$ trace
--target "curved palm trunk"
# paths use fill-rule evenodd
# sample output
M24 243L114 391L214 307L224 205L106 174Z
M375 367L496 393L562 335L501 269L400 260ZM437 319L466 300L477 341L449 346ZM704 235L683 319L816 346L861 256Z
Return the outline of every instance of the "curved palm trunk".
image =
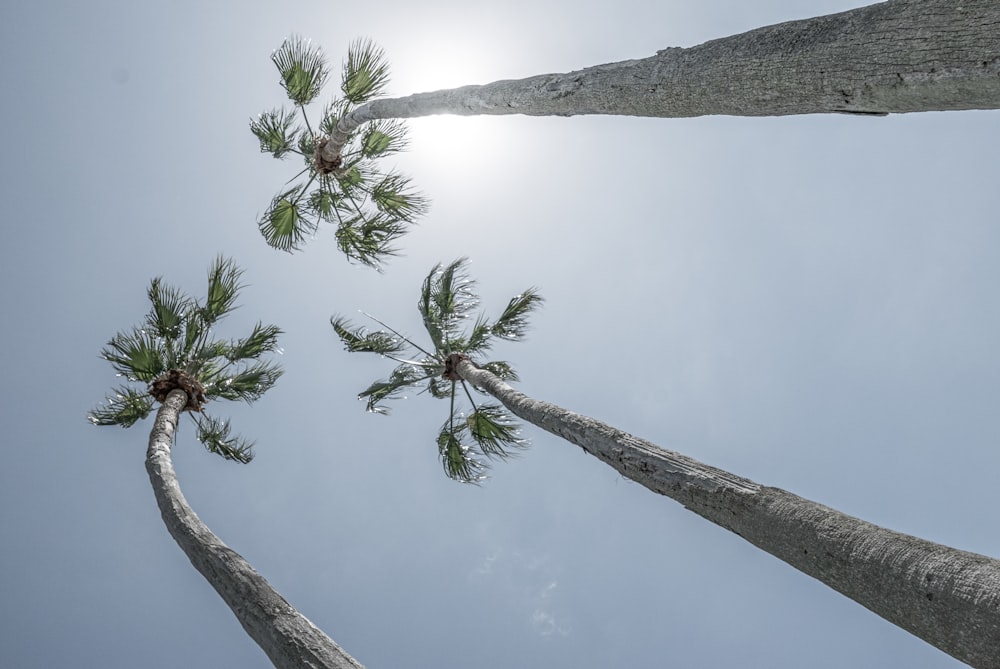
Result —
M870 114L1000 108L1000 2L994 0L893 0L832 15L772 25L688 48L667 48L648 58L601 65L563 74L549 74L375 101L360 107L342 119L322 155L330 161L338 156L347 137L363 123L376 119L409 118L438 114L471 115L561 115L602 114L659 117L690 117L706 115L765 116L840 112Z
M777 488L767 487L662 448L590 418L528 397L464 358L456 368L462 378L492 395L517 416L582 448L633 481L670 498L858 602L875 613L969 665L983 669L1000 667L1000 560L955 549L879 527Z
M171 449L179 415L189 399L183 390L172 390L158 411L150 436L146 465L161 514L170 533L198 571L206 578L232 610L247 633L263 650L275 666L284 669L358 669L362 666L287 602L244 558L224 544L198 517L187 503L180 489L171 461Z

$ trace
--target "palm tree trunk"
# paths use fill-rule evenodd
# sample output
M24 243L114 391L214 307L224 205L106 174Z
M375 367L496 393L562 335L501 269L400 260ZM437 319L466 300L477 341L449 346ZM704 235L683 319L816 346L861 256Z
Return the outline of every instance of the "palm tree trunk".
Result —
M364 123L376 119L403 119L438 114L471 115L559 115L604 114L655 117L692 117L706 115L762 116L826 113L874 114L1000 108L1000 2L993 0L893 0L836 14L768 26L688 48L667 48L648 58L601 65L563 74L549 74L374 101L360 107L340 121L322 156L331 161L338 156L348 135Z
M962 551L879 527L777 488L767 487L657 446L588 417L528 397L464 358L456 367L460 377L491 394L517 416L584 449L633 481L679 502L691 510L847 596L882 617L971 666L986 669L1000 668L1000 560Z
M281 669L360 669L360 665L324 633L289 604L244 558L224 544L198 517L187 503L180 489L171 461L171 449L179 415L189 399L183 390L172 390L158 411L150 436L146 465L161 514L167 529L198 571L206 578L232 610L247 633L262 649L275 666Z

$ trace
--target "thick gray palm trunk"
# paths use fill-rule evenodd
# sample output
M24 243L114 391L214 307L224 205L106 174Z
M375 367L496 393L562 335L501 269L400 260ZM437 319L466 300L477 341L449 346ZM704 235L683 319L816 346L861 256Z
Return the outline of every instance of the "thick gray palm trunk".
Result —
M601 65L569 73L544 75L373 101L345 117L322 155L332 161L339 153L348 133L369 120L418 117L436 114L475 115L499 114L560 115L602 114L656 117L690 117L706 115L764 116L841 112L869 114L1000 108L1000 3L996 0L893 0L832 15L783 23L707 42L691 48L667 48L648 58Z
M198 517L187 503L180 489L171 461L171 450L179 415L189 399L183 390L172 390L157 413L147 451L146 466L163 519L170 533L195 567L215 589L232 610L247 633L263 650L275 666L281 669L357 669L362 667L325 634L289 604L244 558L224 544Z
M456 368L462 378L492 395L517 416L584 449L633 481L668 497L847 596L886 619L971 666L986 669L1000 668L1000 560L962 551L876 526L780 489L765 486L667 450L585 416L528 397L463 358Z

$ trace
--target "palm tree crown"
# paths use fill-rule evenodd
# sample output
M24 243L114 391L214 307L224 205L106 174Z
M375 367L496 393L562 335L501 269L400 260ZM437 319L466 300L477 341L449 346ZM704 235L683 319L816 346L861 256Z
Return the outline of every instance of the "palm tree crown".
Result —
M233 261L220 256L213 261L208 273L207 295L203 301L196 300L154 278L147 291L151 307L142 324L115 335L100 353L128 383L115 388L104 404L91 410L87 418L95 425L118 425L126 428L147 417L156 401L162 402L171 390L179 387L188 393L188 401L185 410L194 414L198 438L209 451L244 464L253 458L252 443L238 436L231 436L229 421L212 417L203 412L203 405L214 398L253 403L273 386L282 373L278 364L260 359L265 354L277 350L278 326L257 323L246 338L231 340L215 339L212 333L213 326L236 307L242 271ZM148 384L148 390L139 389L134 384Z
M385 258L396 253L392 243L427 209L427 201L410 187L408 178L392 171L384 172L376 167L375 160L406 148L406 131L402 123L392 120L379 121L339 139L338 145L344 147L333 161L322 158L321 151L335 133L339 119L383 92L388 82L388 66L382 52L368 40L354 41L343 65L340 95L325 107L317 124L310 123L304 108L317 98L330 73L322 50L299 37L290 37L271 56L280 74L282 86L294 107L266 111L250 122L250 129L259 140L261 151L280 159L290 153L299 155L306 163L298 175L305 179L275 196L257 225L269 245L285 251L297 250L317 230L320 220L337 224L336 240L340 249L351 260L378 268Z
M367 399L367 410L376 413L389 413L382 401L400 396L407 387L420 386L433 397L450 400L449 416L438 433L437 443L444 470L449 477L464 482L477 482L483 479L487 464L483 459L507 458L514 449L524 445L515 422L500 405L476 403L465 381L454 372L456 360L463 358L505 380L517 381L517 375L507 362L482 360L496 338L513 341L522 338L528 326L528 314L543 301L535 288L529 289L511 299L502 313L494 322L479 314L469 331L465 328L472 311L478 304L474 281L466 273L467 260L463 258L444 266L438 263L422 283L418 308L431 342L430 350L421 347L377 319L369 317L387 329L374 331L354 326L342 316L331 317L331 324L349 352L374 352L399 363L387 379L374 382L358 396ZM460 386L472 408L468 415L455 417L456 385Z

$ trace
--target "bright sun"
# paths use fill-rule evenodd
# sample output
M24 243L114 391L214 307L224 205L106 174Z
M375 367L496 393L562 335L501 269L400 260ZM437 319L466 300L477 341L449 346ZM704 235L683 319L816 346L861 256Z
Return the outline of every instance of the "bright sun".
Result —
M487 45L462 44L442 38L436 41L425 37L421 41L418 58L401 62L393 68L392 96L404 96L411 93L428 92L467 85L487 83L504 77L499 74L493 49ZM493 157L501 147L502 132L495 132L499 126L497 117L472 117L440 115L405 120L409 133L411 151L425 160L437 163L441 161L463 165L463 169L480 168L495 161Z

